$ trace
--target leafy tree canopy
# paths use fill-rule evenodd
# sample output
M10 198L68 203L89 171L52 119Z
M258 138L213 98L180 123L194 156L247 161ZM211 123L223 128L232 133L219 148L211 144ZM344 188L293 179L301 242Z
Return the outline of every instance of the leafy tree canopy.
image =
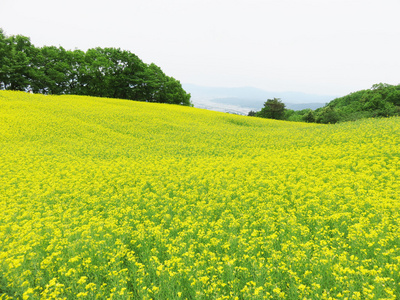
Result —
M274 99L269 99L264 103L264 107L256 115L260 117L267 118L275 119L279 119L279 120L284 118L285 110L285 105L281 100L280 98L272 98Z
M37 48L31 44L29 37L19 36L6 36L0 27L0 88L12 90L31 90L35 92L47 94L71 94L118 98L141 101L167 103L185 105L191 105L190 95L184 91L179 81L164 74L163 70L154 64L145 64L134 54L128 51L112 48L98 48L90 49L85 52L78 50L70 51L60 47L48 46Z

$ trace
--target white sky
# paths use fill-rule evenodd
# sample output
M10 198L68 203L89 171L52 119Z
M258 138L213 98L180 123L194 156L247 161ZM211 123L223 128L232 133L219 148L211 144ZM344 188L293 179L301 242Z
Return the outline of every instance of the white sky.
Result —
M148 64L153 62L162 68L166 74L186 83L208 86L234 87L251 86L271 91L296 91L319 94L340 95L371 87L375 83L400 84L400 0L199 0L115 0L111 1L97 0L0 0L0 26L7 35L21 34L29 37L35 46L51 45L84 50L95 47L113 47L131 51Z

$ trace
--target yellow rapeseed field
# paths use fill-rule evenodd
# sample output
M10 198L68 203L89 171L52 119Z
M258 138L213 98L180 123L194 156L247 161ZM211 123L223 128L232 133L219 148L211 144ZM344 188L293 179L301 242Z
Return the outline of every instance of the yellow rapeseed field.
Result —
M277 121L226 114L187 107L88 97L32 95L28 93L0 91L0 299L396 299L400 298L400 118L370 119L333 125L323 125Z

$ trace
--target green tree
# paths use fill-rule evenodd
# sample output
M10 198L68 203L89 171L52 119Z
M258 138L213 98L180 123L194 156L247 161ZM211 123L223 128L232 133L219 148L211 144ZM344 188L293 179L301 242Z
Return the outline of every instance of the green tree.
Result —
M186 93L182 87L180 82L174 78L165 75L161 68L152 63L146 69L144 74L145 81L142 86L145 94L146 100L144 101L153 102L174 104L178 104L187 106L191 106L190 98L190 94Z
M172 77L166 76L159 67L154 64L147 65L131 52L113 48L94 48L84 52L79 50L71 51L52 46L48 47L36 48L31 44L29 38L21 36L15 36L7 37L0 28L0 87L13 90L25 90L32 88L34 92L49 94L74 94L127 99L142 101L191 105L190 95L184 91L179 81Z
M144 72L144 81L140 87L144 96L145 101L150 102L167 103L166 94L166 83L167 79L166 76L159 66L152 63L148 65Z
M280 120L284 118L285 110L285 105L281 100L280 98L272 98L274 99L269 99L264 103L264 107L262 108L260 112L257 113L257 116L265 118L276 119Z
M53 46L46 46L39 49L39 52L33 57L32 61L35 66L36 73L31 83L32 87L34 91L46 94L64 94L69 93L69 74L71 73L70 66L67 59L68 53L66 50L61 47L58 48Z
M308 109L306 113L302 116L302 120L308 123L312 123L315 122L315 116L313 110L309 109Z
M81 95L83 94L84 86L82 82L81 83L82 75L86 67L85 64L85 52L78 50L72 51L67 51L66 56L66 60L69 67L69 71L67 75L68 86L67 90L69 94L74 94Z
M9 64L9 60L7 48L7 38L4 33L2 29L0 27L0 89L1 89L5 88L5 84L8 72Z
M35 51L34 47L31 43L29 38L20 35L8 37L3 36L1 37L2 41L2 50L4 54L3 59L4 64L1 68L1 79L6 89L15 90L25 90L29 85L33 75L32 71L34 70L31 63L31 58Z
M319 110L315 117L316 122L318 123L329 124L333 124L338 122L339 120L339 115L335 109L331 106L330 107L329 105L324 107Z
M183 105L188 106L192 105L191 104L190 100L191 96L188 92L187 94L182 87L180 82L174 78L172 77L166 76L166 103Z

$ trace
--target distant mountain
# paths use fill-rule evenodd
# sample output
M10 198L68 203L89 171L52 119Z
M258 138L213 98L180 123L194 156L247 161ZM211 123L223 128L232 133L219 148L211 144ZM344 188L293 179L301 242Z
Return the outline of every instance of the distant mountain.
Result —
M308 94L300 92L273 92L251 87L238 87L234 88L212 87L207 87L190 84L182 84L185 91L191 93L191 100L195 107L203 108L220 111L243 114L247 114L251 110L260 110L267 99L275 98L279 98L285 103L287 108L295 110L301 110L307 108L315 109L323 106L338 96L326 95Z
M325 103L303 103L299 104L293 103L285 103L287 109L291 109L296 111L306 109L310 109L315 110L318 108L324 107L327 104Z
M259 110L263 107L265 102L266 102L266 99L251 99L235 98L229 97L231 98L218 98L209 100L212 101L210 102L229 104L245 108L251 108L251 110ZM287 103L283 101L285 104L287 109L297 110L301 110L310 108L310 109L314 110L318 108L323 107L326 103L319 102L305 103Z

